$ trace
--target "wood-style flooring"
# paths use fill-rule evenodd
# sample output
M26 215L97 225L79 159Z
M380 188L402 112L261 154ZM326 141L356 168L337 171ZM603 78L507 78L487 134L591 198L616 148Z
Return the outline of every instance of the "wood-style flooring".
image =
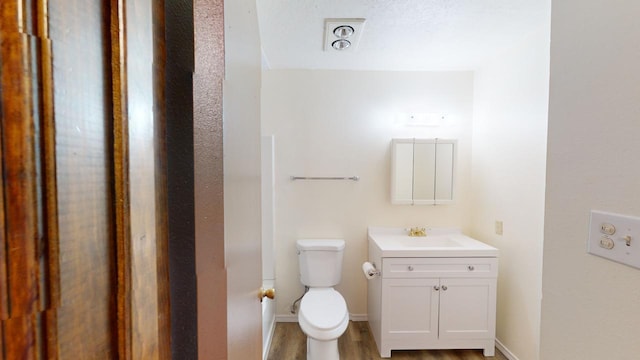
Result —
M367 322L350 322L348 328L338 341L341 360L375 360L382 359L378 352ZM268 360L306 360L306 338L297 323L277 323L269 353ZM430 360L434 359L443 360L473 360L477 359L508 360L496 348L496 356L491 358L485 358L481 350L393 350L391 360Z

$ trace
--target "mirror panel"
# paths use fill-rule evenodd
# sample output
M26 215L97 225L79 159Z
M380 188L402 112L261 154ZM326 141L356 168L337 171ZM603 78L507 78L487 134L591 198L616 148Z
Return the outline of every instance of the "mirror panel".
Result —
M414 145L414 157L413 180L413 185L414 189L413 194L413 200L432 201L434 198L435 192L436 146L435 142L431 143L425 142L420 142L416 141Z

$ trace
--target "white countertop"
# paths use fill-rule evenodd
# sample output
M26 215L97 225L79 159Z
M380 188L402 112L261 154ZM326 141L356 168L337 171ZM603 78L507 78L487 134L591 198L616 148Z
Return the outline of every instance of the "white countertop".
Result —
M375 245L381 252L383 257L497 257L499 252L497 248L491 246L463 234L460 229L452 228L426 228L427 237L412 237L408 236L408 229L398 228L368 227L368 240Z

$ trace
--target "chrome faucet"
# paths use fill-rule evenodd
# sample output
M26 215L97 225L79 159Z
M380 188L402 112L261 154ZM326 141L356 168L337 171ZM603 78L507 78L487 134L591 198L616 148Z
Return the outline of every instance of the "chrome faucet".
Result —
M409 236L414 237L423 237L427 236L426 232L426 228L422 227L422 228L417 227L413 228L413 227L409 229Z

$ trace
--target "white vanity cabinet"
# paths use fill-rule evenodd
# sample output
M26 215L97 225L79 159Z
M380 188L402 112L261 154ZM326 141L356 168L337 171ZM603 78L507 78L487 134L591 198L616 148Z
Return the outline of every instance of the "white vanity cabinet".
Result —
M370 240L369 257L380 271L380 276L368 281L368 290L369 322L381 357L391 357L391 350L424 349L483 349L485 356L494 356L495 345L496 287L497 281L498 257L384 257L379 249Z

